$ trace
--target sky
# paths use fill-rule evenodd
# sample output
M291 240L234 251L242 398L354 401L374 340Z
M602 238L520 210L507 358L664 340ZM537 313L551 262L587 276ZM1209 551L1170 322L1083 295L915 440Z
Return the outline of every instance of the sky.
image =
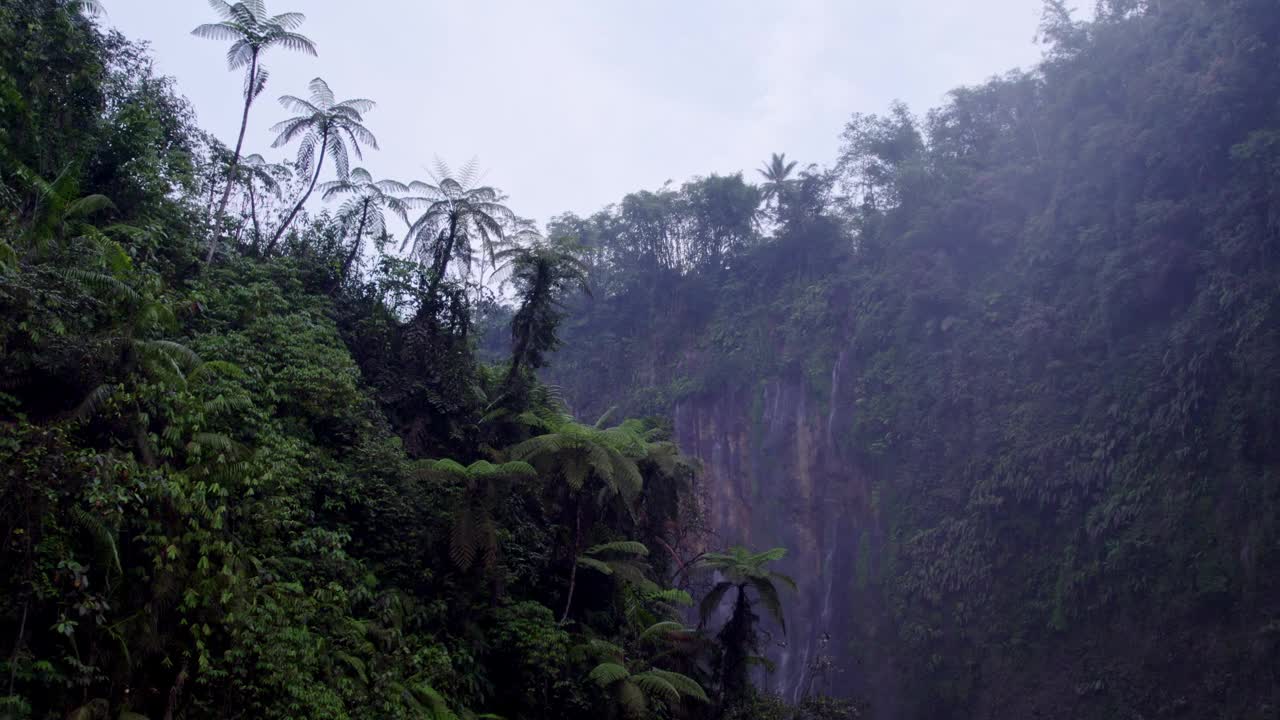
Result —
M437 157L457 168L475 157L484 172L483 182L503 190L516 213L543 222L565 210L587 215L631 192L716 173L746 172L751 177L773 151L805 164L831 165L839 148L839 134L852 113L883 113L897 99L921 114L945 101L947 90L1038 62L1044 48L1034 43L1042 0L375 0L268 0L268 12L302 11L308 19L299 30L318 44L319 58L275 48L263 60L272 73L266 91L253 106L245 150L275 160L291 157L293 148L272 149L270 127L288 115L275 99L284 93L306 97L306 84L317 75L327 80L339 99L370 98L378 104L365 118L381 147L358 162L380 178L425 181ZM150 42L160 72L176 78L179 91L192 101L202 126L233 145L241 113L242 72L226 69L226 43L190 36L193 26L218 19L204 0L105 0L106 22L131 38Z

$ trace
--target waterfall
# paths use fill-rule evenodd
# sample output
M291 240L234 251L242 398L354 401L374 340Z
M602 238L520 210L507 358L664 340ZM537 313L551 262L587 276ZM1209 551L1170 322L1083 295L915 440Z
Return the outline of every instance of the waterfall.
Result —
M835 447L834 436L834 430L838 407L840 373L847 356L848 348L846 347L840 351L832 368L831 375L831 387L829 401L829 410L826 425L826 439L828 449L834 452Z
M835 518L828 518L823 538L826 548L821 569L822 599L817 622L810 627L805 647L799 678L791 692L791 702L799 703L810 690L815 679L813 671L816 662L822 660L821 653L825 649L831 628L832 604L835 581L835 555L837 546L836 529L837 523ZM816 637L823 637L818 642L819 657L814 658L814 646Z

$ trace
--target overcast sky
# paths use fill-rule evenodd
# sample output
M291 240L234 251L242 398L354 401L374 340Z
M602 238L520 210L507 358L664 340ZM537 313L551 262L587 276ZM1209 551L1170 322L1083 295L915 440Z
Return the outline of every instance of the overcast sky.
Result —
M588 214L630 192L700 175L754 170L775 150L803 163L831 164L843 125L853 112L878 113L900 98L919 114L942 102L948 89L1036 63L1043 49L1034 43L1042 0L468 0L460 3L431 0L268 0L269 12L300 11L308 17L301 31L319 44L319 59L275 48L264 59L272 74L266 92L254 106L245 150L280 160L292 150L271 150L269 127L286 115L274 98L287 93L306 97L306 82L324 76L340 99L366 97L379 103L366 119L383 150L367 154L363 164L379 177L422 180L436 155L456 166L475 156L486 171L485 182L506 191L511 209L541 222L565 210ZM191 28L216 19L204 0L104 0L108 22L132 38L150 41L161 72L177 77L179 90L193 102L203 126L231 145L239 125L242 75L225 68L226 43L193 38Z

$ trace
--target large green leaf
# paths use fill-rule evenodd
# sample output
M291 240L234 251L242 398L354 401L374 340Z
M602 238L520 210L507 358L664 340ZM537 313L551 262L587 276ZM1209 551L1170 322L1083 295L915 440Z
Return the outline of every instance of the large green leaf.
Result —
M590 680L604 687L607 687L619 681L630 677L630 672L621 664L609 662L599 664L591 670L588 676Z

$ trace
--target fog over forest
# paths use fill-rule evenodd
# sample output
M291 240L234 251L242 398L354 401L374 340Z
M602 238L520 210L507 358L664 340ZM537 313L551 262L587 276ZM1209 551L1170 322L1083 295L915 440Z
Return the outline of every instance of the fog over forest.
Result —
M448 720L970 720L1108 718L1270 720L1280 713L1280 5L1271 0L994 1L972 9L925 0L902 4L501 5L271 1L0 0L0 568L0 720L411 719Z

